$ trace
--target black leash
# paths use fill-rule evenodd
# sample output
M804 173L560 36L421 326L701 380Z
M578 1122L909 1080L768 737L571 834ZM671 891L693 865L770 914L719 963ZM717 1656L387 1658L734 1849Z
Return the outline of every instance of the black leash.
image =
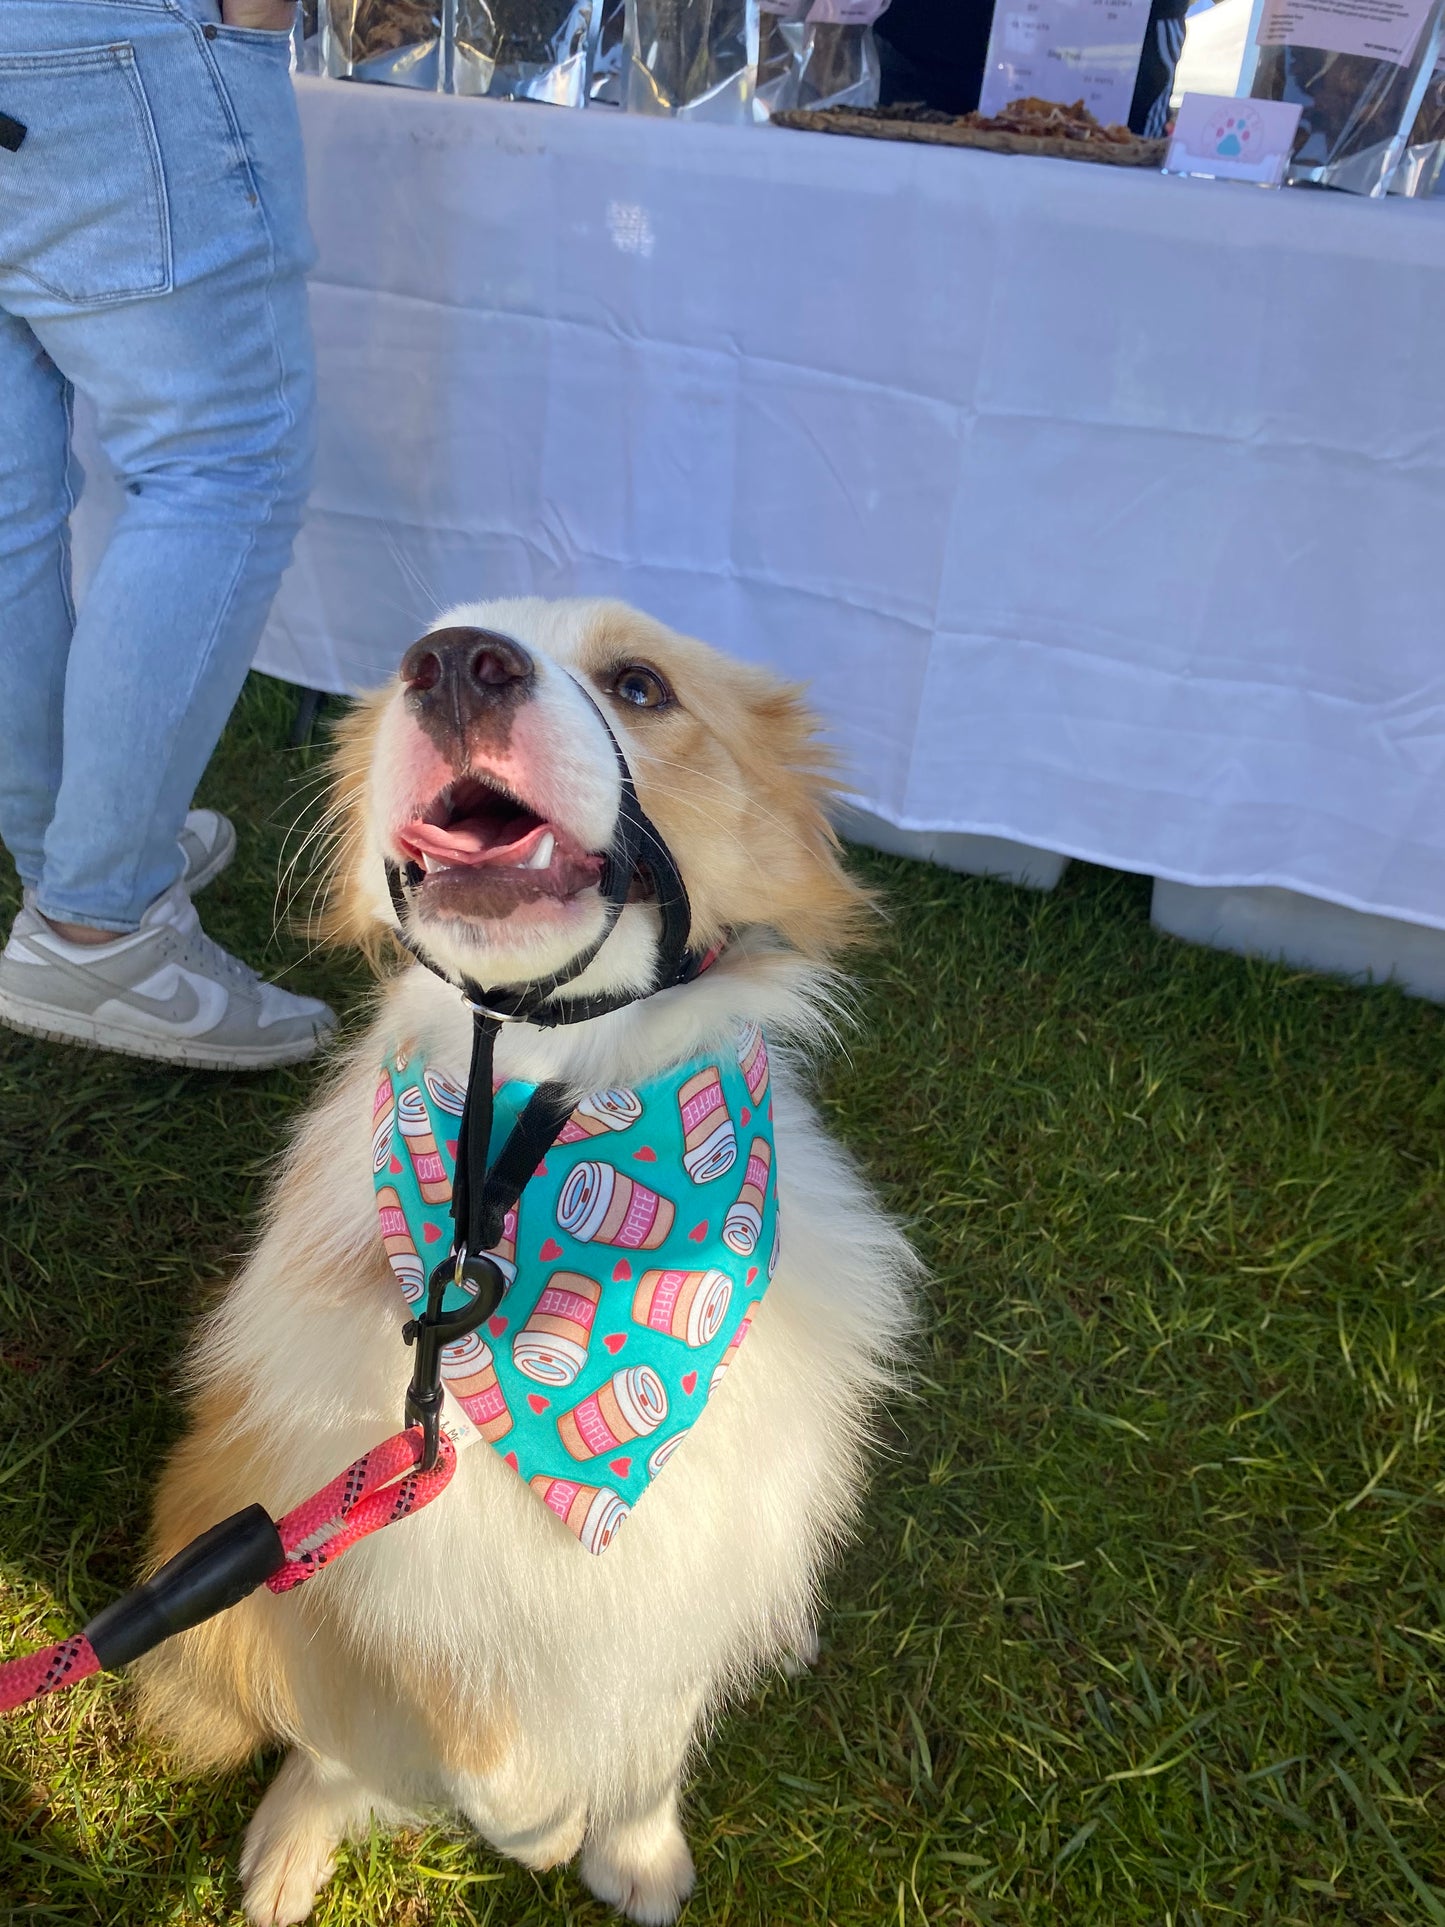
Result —
M417 1350L405 1407L405 1423L423 1428L424 1448L420 1469L429 1471L438 1458L442 1404L441 1355L443 1348L476 1330L493 1314L507 1287L504 1275L488 1252L501 1238L504 1222L571 1111L562 1084L538 1084L493 1164L488 1165L493 1118L493 1064L496 1040L506 1022L522 1022L546 1028L587 1021L693 979L711 959L688 949L692 913L685 886L666 842L641 808L628 764L601 708L597 710L618 759L621 793L617 825L598 885L607 912L601 933L563 971L525 985L484 989L468 978L457 981L431 959L408 929L408 888L421 883L423 871L387 862L386 873L400 940L413 957L459 992L473 1016L472 1052L458 1142L452 1198L453 1249L430 1274L426 1309L404 1327L403 1338ZM555 995L591 964L614 929L636 880L646 876L661 922L653 981L647 988L560 999ZM468 1303L444 1312L441 1305L449 1282L468 1294Z

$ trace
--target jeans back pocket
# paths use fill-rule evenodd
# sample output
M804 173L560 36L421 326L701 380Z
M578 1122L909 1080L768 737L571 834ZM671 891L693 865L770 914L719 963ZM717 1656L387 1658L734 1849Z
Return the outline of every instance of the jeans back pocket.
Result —
M0 150L0 289L25 310L27 290L70 306L93 307L167 292L172 284L171 237L164 175L156 132L132 46L114 45L0 57L0 110L26 126L26 136L16 152Z

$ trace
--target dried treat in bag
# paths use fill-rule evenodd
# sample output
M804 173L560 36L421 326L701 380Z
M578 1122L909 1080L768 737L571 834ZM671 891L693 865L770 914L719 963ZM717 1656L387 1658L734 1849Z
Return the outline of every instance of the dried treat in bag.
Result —
M758 0L626 0L626 55L622 81L622 101L628 112L742 124L755 119L756 71L759 27Z
M1387 192L1435 61L1442 0L1265 0L1257 34L1257 58L1249 91L1252 97L1300 104L1302 111L1286 179L1291 184L1327 185L1377 198Z
M566 106L584 106L587 100L602 13L601 0L455 0L455 23L448 89L459 94L538 100Z
M886 9L887 0L815 0L807 16L805 38L799 68L797 103L802 108L867 107L878 104L880 88L880 63L872 24Z
M880 93L880 62L872 23L885 11L889 0L760 0L755 118L785 110L875 106Z
M332 77L357 79L438 91L444 86L443 0L321 0L320 13L323 70Z

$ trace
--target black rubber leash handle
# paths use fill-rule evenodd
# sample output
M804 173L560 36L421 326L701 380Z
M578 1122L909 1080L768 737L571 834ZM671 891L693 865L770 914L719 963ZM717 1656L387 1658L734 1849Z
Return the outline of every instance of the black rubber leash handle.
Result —
M286 1563L286 1554L276 1524L263 1507L255 1503L203 1532L140 1586L109 1604L83 1630L103 1669L110 1670L126 1664L177 1633L189 1629L245 1598Z

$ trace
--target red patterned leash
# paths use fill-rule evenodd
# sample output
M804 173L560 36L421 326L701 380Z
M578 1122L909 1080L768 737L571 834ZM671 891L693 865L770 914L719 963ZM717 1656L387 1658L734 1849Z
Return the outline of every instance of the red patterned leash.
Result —
M422 1429L413 1426L373 1448L278 1522L256 1504L209 1529L159 1569L150 1580L105 1608L81 1633L41 1651L0 1664L0 1712L6 1712L104 1670L114 1670L172 1636L236 1604L263 1583L276 1595L292 1590L331 1563L362 1538L423 1508L444 1490L455 1468L455 1449L443 1433L435 1466L417 1472L424 1451Z

